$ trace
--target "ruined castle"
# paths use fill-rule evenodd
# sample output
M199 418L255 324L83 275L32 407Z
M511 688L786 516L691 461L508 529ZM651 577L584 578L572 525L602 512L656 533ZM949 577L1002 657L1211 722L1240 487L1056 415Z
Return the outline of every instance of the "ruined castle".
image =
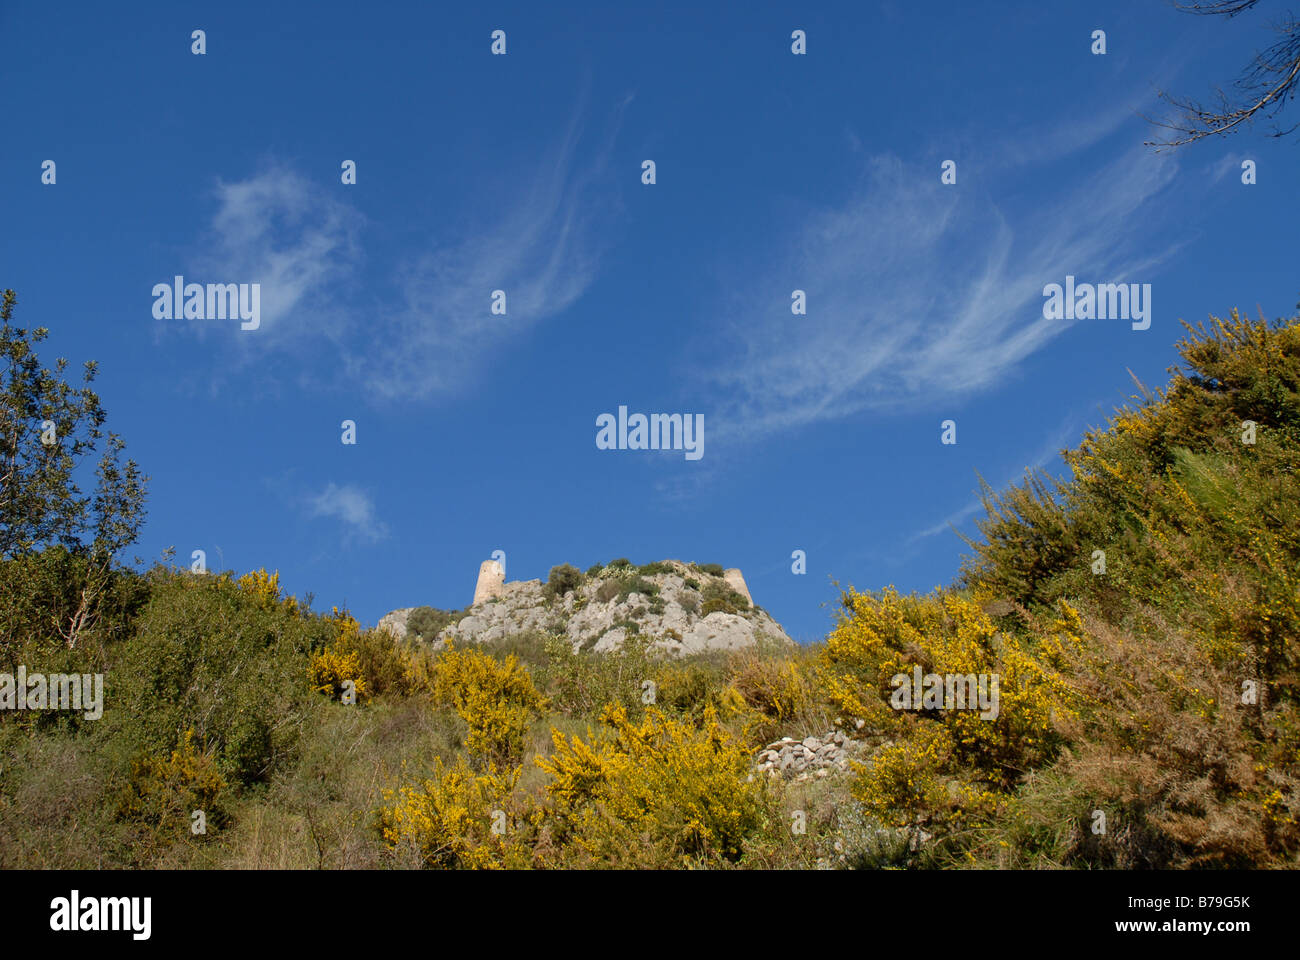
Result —
M794 642L765 610L755 606L741 570L709 566L709 571L677 560L659 561L652 573L631 565L617 569L602 568L562 597L553 596L541 579L506 582L503 563L493 559L481 562L471 607L462 611L448 611L433 635L418 638L438 650L448 642L489 642L521 634L538 633L566 638L575 650L602 653L618 649L630 634L651 640L657 649L671 655L685 655L712 650L739 649L770 641L786 645ZM416 607L391 611L377 625L401 639L408 635L407 622ZM720 603L708 604L705 598L723 584L744 599L713 596Z
M504 579L504 572L499 562L495 560L486 560L481 563L479 571L472 604L477 605L490 599L504 595L507 586ZM754 603L740 568L729 568L724 571L723 578L730 587L742 595L749 604Z

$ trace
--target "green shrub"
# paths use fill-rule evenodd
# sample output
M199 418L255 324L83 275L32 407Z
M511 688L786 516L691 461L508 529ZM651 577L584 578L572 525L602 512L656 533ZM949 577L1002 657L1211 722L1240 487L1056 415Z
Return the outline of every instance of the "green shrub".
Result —
M142 755L133 761L129 783L120 795L117 813L120 818L145 823L152 827L162 842L181 838L190 833L191 817L195 809L203 812L208 830L214 833L227 822L228 814L221 798L227 786L215 763L211 751L205 751L195 746L193 731L187 731L169 757Z
M443 629L458 622L468 613L468 609L453 611L440 609L429 606L420 606L408 615L407 626L408 633L426 641L433 641Z
M707 564L698 564L694 565L696 569L705 574L717 577L722 577L725 572L724 568L719 564L713 563Z
M743 596L724 582L715 580L708 583L702 593L703 600L702 615L707 616L713 612L722 612L732 614L743 612L749 608L749 604Z
M0 561L0 664L25 664L29 670L50 673L105 673L114 651L129 639L149 598L150 579L126 568L102 569L82 551L56 546ZM5 719L23 726L80 723L75 714L16 713Z
M148 607L141 613L138 633L106 676L106 717L130 752L160 756L178 748L186 731L193 730L195 741L212 750L218 769L228 780L248 784L263 779L296 747L297 721L309 692L306 680L310 651L323 647L335 637L336 627L317 616L300 616L288 601L267 603L264 595L236 584L227 576L155 575Z
M724 663L715 658L697 655L662 662L655 674L656 692L656 705L680 715L699 719L709 706L716 708L721 705L723 693L727 686L727 669Z
M633 593L637 593L649 597L657 597L661 589L655 584L638 576L620 585L618 596L621 602Z
M547 664L546 643L552 635L540 630L527 630L509 634L498 638L478 641L477 648L501 660L513 656L532 671L539 670Z
M635 715L640 715L644 680L653 678L656 665L663 657L655 651L650 640L637 634L637 625L624 623L629 633L618 649L601 653L587 650L576 652L566 637L554 637L545 645L549 663L540 673L540 683L555 709L574 717L594 719L606 704L619 703Z
M561 599L571 591L576 591L581 585L583 581L583 573L568 563L550 568L546 590L552 598Z

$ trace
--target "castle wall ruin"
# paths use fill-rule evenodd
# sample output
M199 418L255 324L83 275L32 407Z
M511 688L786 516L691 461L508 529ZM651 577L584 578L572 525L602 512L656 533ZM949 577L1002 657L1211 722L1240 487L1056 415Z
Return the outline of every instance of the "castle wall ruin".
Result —
M502 595L504 591L504 572L499 562L495 560L489 560L481 562L473 600L474 605Z
M726 583L733 589L740 593L751 606L753 605L752 597L748 589L747 585L739 568L729 568L724 571L723 577Z
M481 562L472 604L475 605L503 595L505 591L504 570L495 559ZM740 568L731 568L724 571L723 579L731 588L740 594L752 605L753 601Z

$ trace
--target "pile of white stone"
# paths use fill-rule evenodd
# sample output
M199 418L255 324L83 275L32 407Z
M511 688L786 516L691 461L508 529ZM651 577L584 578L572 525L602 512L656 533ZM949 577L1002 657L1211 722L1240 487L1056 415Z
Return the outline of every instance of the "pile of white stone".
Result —
M801 741L786 737L769 744L757 753L756 762L759 771L799 782L829 776L832 772L848 770L852 759L862 759L868 744L852 739L836 729L821 737L809 737Z

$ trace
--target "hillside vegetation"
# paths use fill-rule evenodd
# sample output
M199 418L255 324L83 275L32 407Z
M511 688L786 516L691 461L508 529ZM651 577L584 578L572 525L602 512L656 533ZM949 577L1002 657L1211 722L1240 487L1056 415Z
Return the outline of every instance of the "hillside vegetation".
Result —
M577 649L569 638L537 630L441 647L361 627L346 611L317 612L281 591L276 574L191 573L162 563L146 571L104 562L104 549L74 536L10 538L0 564L0 671L104 673L105 712L95 721L74 712L0 712L0 864L5 867L506 868L555 867L1295 867L1300 846L1300 716L1297 712L1300 606L1300 321L1250 321L1235 314L1189 331L1178 347L1183 362L1164 391L1141 393L1066 455L1070 479L1034 476L1006 491L985 490L987 513L954 586L923 596L846 588L836 624L823 642L671 656L633 634L612 652ZM999 676L997 715L968 710L896 710L892 677L922 673ZM815 752L830 731L855 759L807 777L757 762L764 745L788 737ZM557 572L552 592L561 597L582 582L572 567ZM452 620L421 612L421 631L437 632Z

